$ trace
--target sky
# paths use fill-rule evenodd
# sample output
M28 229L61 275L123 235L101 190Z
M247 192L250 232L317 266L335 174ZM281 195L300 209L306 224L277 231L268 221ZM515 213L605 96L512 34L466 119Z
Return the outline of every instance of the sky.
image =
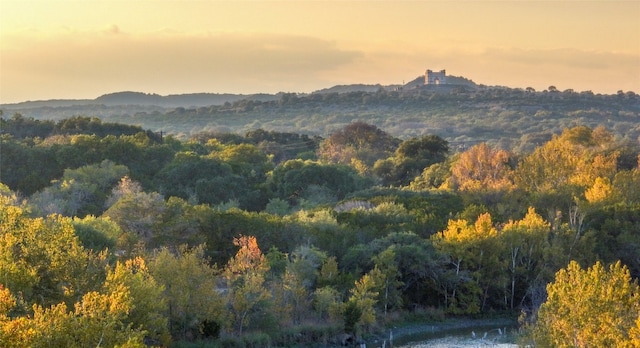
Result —
M306 93L336 85L363 83L388 85L411 81L428 70L446 69L448 75L462 76L481 84L545 90L549 87L612 94L620 90L640 93L640 1L258 1L169 0L0 0L0 103L55 99L92 99L104 94L120 91L133 91L163 95L189 93L266 93L291 92Z

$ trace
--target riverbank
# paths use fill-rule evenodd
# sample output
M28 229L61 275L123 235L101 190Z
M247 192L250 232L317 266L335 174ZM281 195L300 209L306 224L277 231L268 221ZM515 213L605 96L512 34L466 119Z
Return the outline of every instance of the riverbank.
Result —
M498 347L517 347L513 344L505 343L508 336L513 337L518 323L514 319L506 318L492 318L490 319L450 319L440 322L411 323L407 324L394 325L381 332L368 340L367 347L391 347L390 342L393 342L393 347L405 346L411 342L421 342L429 340L428 344L418 343L410 347L461 347L483 345Z

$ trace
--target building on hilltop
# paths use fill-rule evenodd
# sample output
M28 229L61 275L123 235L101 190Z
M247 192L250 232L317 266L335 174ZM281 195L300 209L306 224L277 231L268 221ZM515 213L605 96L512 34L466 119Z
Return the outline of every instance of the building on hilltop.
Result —
M427 70L425 76L425 84L428 85L436 85L447 84L447 82L446 71L444 70L438 71L440 72L435 72L431 70Z

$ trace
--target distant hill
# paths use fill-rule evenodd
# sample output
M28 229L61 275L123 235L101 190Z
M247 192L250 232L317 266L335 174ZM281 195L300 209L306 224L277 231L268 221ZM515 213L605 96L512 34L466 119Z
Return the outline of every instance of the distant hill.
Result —
M6 110L38 108L49 107L47 108L69 107L79 105L91 105L95 104L95 100L91 99L53 99L51 100L25 101L23 102L7 104L0 104L0 108Z
M393 87L389 86L385 86L378 84L373 85L367 84L353 84L349 85L337 85L332 87L319 90L312 93L313 94L323 94L336 93L343 94L341 93L360 92L368 92L366 93L376 92L381 89L389 89Z
M113 105L156 105L160 106L166 104L167 100L160 95L156 94L149 94L138 92L125 91L123 92L119 92L108 94L103 95L95 99L96 104Z
M162 96L158 94L129 91L122 91L102 95L94 99L64 99L29 101L10 104L0 104L0 109L12 112L19 112L30 109L70 108L81 109L80 106L95 107L129 107L133 106L152 107L162 109L182 107L187 108L193 108L224 105L226 103L233 103L243 100L247 100L264 102L278 100L283 93L273 94L261 94L201 93L179 94ZM359 84L339 85L315 91L310 94L329 94L333 93L342 94L357 92L374 93L381 90L392 91L400 89L413 89L425 86L423 74L403 85ZM474 88L478 86L472 81L463 77L447 76L448 82L446 86L464 86ZM37 115L41 114L36 111Z
M278 99L280 95L274 94L255 94L249 95L224 93L226 94L203 93L181 94L164 96L157 94L151 94L139 92L127 91L104 94L94 99L45 100L41 101L28 101L17 103L0 105L0 108L7 110L15 110L45 108L59 108L85 106L105 106L109 107L118 106L155 106L163 108L190 107L199 107L217 105L236 102L240 100L269 101Z

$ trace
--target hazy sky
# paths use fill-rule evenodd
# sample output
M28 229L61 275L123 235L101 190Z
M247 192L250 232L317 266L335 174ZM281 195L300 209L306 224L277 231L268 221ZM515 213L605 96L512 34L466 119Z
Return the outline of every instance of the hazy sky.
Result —
M163 94L202 92L222 93L291 92L309 92L338 84L367 83L395 84L414 79L428 69L446 69L448 74L466 77L478 83L544 90L552 84L559 89L590 90L597 93L615 93L619 90L640 92L640 1L341 1L291 1L89 0L74 1L56 0L0 0L0 103L59 98L94 98L106 93L124 90Z

